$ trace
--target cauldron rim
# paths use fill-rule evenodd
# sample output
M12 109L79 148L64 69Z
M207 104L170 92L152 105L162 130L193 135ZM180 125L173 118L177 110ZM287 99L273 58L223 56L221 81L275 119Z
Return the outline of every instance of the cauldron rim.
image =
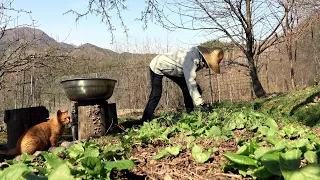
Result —
M69 79L61 81L60 83L62 83L70 81L85 80L105 80L117 82L117 80L106 78L75 78L73 79Z

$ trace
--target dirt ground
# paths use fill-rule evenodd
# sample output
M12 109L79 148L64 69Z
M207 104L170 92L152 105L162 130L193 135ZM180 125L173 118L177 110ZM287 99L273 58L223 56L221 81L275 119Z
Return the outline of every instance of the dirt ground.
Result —
M195 162L191 154L191 150L183 150L177 157L170 156L157 160L151 159L167 146L167 144L160 141L153 142L146 147L136 147L127 157L136 161L138 165L127 174L115 175L114 178L127 179L133 179L172 180L170 179L179 180L187 180L191 179L196 180L210 180L251 179L253 178L244 178L241 176L232 172L223 172L222 167L224 163L229 162L223 155L223 153L230 152L235 152L237 148L236 142L239 137L248 137L252 136L243 130L237 130L235 133L236 138L226 141L214 141L213 139L197 140L195 144L201 145L206 150L214 147L218 148L218 151L212 154L208 162L204 163L199 163ZM176 137L170 139L170 144L182 144L187 145L183 141L184 137Z

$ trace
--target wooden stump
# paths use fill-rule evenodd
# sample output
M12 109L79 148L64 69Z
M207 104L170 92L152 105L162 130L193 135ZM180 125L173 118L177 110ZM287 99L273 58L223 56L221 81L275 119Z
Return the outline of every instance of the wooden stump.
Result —
M97 137L104 136L106 131L110 126L111 124L106 120L108 113L108 105L107 101L87 101L85 102L78 102L77 107L78 105L78 139L81 140L87 139L90 137Z
M4 113L4 121L7 125L7 140L8 138L7 147L9 149L11 149L15 147L17 142L23 133L27 131L30 128L39 123L47 121L49 117L49 113L47 109L45 107L41 106L39 107L22 108L20 109L6 110Z
M118 121L116 109L116 103L107 104L109 103L106 101L86 101L82 102L74 102L74 108L72 111L72 128L71 126L72 132L73 140L79 140L86 139L89 137L93 137L102 136L108 134L111 126L118 124ZM97 119L101 121L98 127L97 121L94 125L94 119ZM93 116L90 114L94 114Z

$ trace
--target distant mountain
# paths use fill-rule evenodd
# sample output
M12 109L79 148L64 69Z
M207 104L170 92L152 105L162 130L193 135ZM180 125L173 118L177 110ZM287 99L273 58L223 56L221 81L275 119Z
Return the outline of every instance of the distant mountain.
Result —
M15 52L18 47L23 47L18 54L27 55L42 55L47 58L61 56L61 57L66 56L72 57L79 65L87 66L90 61L90 65L97 67L103 67L116 66L120 63L140 63L140 61L144 63L148 60L152 58L153 55L140 54L128 53L129 52L120 53L107 49L102 48L92 44L88 43L78 46L70 44L63 42L58 42L40 29L24 27L15 28L6 30L3 37L0 40L0 53L9 50L11 50Z
M35 28L25 27L19 27L17 28L7 29L4 34L0 41L5 42L11 41L15 41L21 39L28 40L32 41L31 40L37 39L48 42L56 42L56 41L41 30Z
M72 48L77 48L78 46L73 44L63 43L65 42L60 42L61 46L67 48L71 49Z
M45 53L49 49L55 49L59 54L64 53L72 54L76 56L76 57L80 57L88 59L96 58L100 59L111 58L115 58L119 54L108 49L104 49L94 45L88 43L83 45L79 46L74 45L63 42L58 42L40 29L33 28L27 27L21 27L9 29L5 31L3 36L0 40L0 49L2 52L8 49L13 49L23 45L28 47L25 49L33 53Z
M8 29L4 32L3 36L0 40L0 52L4 52L8 50L14 52L20 51L17 53L30 54L43 54L53 47L61 51L62 49L66 49L70 46L63 45L59 43L55 40L39 29L26 27L21 27L17 28Z
M94 58L103 59L107 58L110 59L115 59L117 58L119 54L118 53L111 50L102 48L92 44L88 43L86 43L76 48L74 51L80 54L86 53L91 53L91 54ZM83 52L78 52L81 51Z

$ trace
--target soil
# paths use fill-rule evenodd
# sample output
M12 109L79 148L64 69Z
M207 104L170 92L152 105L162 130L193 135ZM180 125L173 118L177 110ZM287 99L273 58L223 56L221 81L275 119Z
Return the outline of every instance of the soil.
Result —
M173 179L178 180L195 179L199 180L208 179L223 180L228 179L253 179L251 178L244 178L241 176L232 172L223 172L222 168L223 164L229 162L223 155L223 153L230 152L235 152L237 149L236 140L242 137L248 138L249 134L243 130L237 130L235 133L236 138L226 141L216 141L208 139L202 140L197 140L195 144L201 145L205 150L214 147L218 148L218 151L212 154L208 162L202 163L195 162L191 154L191 150L183 150L177 157L170 156L157 160L151 159L167 146L166 144L160 141L149 144L146 148L139 147L135 148L128 156L129 159L136 160L137 166L128 174L123 174L120 176L116 176L122 179L131 179L133 173L136 178L159 180L161 179L169 180ZM183 144L183 137L170 138L170 144Z

